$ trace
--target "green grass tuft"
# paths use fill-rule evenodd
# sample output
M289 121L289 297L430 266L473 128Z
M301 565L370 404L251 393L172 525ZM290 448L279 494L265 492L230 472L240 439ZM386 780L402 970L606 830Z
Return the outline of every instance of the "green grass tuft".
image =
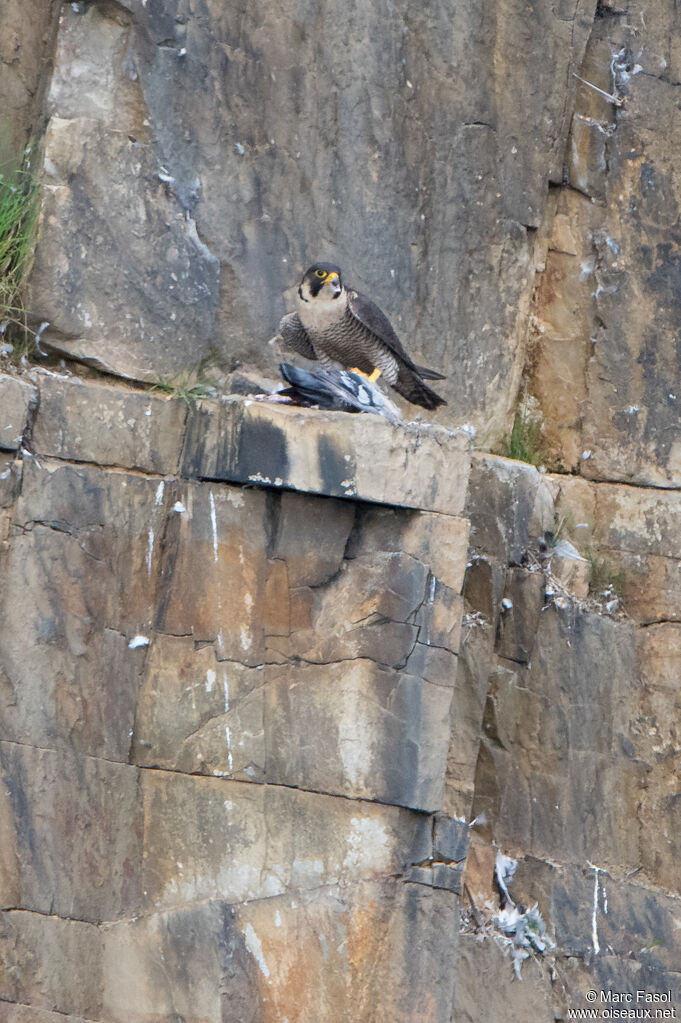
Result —
M171 378L161 378L152 385L151 390L181 398L188 404L208 398L214 398L220 389L219 381L215 380L209 373L212 368L218 365L219 358L216 352L210 352L198 365L194 370L190 370Z
M589 587L591 595L597 596L605 591L609 591L621 598L625 596L627 581L626 571L622 566L618 567L606 558L599 555L598 551L592 546L586 549L584 556L590 564Z
M0 173L0 339L9 341L13 346L15 355L27 354L32 350L34 333L27 327L27 319L21 296L32 264L39 204L38 192L33 179L27 171L19 171L10 175Z
M548 451L542 433L542 423L536 412L531 409L527 402L521 402L517 408L511 433L505 436L502 443L502 452L506 457L527 463L537 467L546 463L548 456Z

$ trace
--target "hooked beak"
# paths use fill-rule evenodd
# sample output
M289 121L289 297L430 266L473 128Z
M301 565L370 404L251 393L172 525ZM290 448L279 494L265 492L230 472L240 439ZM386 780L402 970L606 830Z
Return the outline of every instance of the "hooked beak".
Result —
M327 276L324 282L325 284L331 285L335 298L339 296L342 290L339 277L336 272L330 272Z

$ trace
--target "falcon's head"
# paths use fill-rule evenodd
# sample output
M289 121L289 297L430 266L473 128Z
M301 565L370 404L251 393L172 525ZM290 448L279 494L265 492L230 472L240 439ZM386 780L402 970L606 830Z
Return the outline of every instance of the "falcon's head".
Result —
M305 302L320 298L327 301L331 301L338 298L342 292L341 269L335 265L328 263L317 263L310 267L306 272L303 277L298 290L299 297Z

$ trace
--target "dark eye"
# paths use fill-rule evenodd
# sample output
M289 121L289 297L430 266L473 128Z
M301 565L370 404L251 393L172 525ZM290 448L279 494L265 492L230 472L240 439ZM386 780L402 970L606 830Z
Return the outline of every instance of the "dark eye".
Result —
M326 276L325 271L321 269L317 269L315 272L315 275L320 278L322 278Z

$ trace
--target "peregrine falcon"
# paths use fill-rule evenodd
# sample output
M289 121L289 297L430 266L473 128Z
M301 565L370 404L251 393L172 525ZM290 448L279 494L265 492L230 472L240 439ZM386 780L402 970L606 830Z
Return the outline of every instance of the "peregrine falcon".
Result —
M387 383L410 402L432 410L447 402L424 383L424 379L445 379L442 374L417 365L410 359L386 316L372 300L353 289L343 285L339 267L329 263L318 263L309 268L304 275L298 289L295 312L284 317L278 327L284 344L308 358L319 360L325 369L339 364L343 368L357 370L374 380L382 373Z

